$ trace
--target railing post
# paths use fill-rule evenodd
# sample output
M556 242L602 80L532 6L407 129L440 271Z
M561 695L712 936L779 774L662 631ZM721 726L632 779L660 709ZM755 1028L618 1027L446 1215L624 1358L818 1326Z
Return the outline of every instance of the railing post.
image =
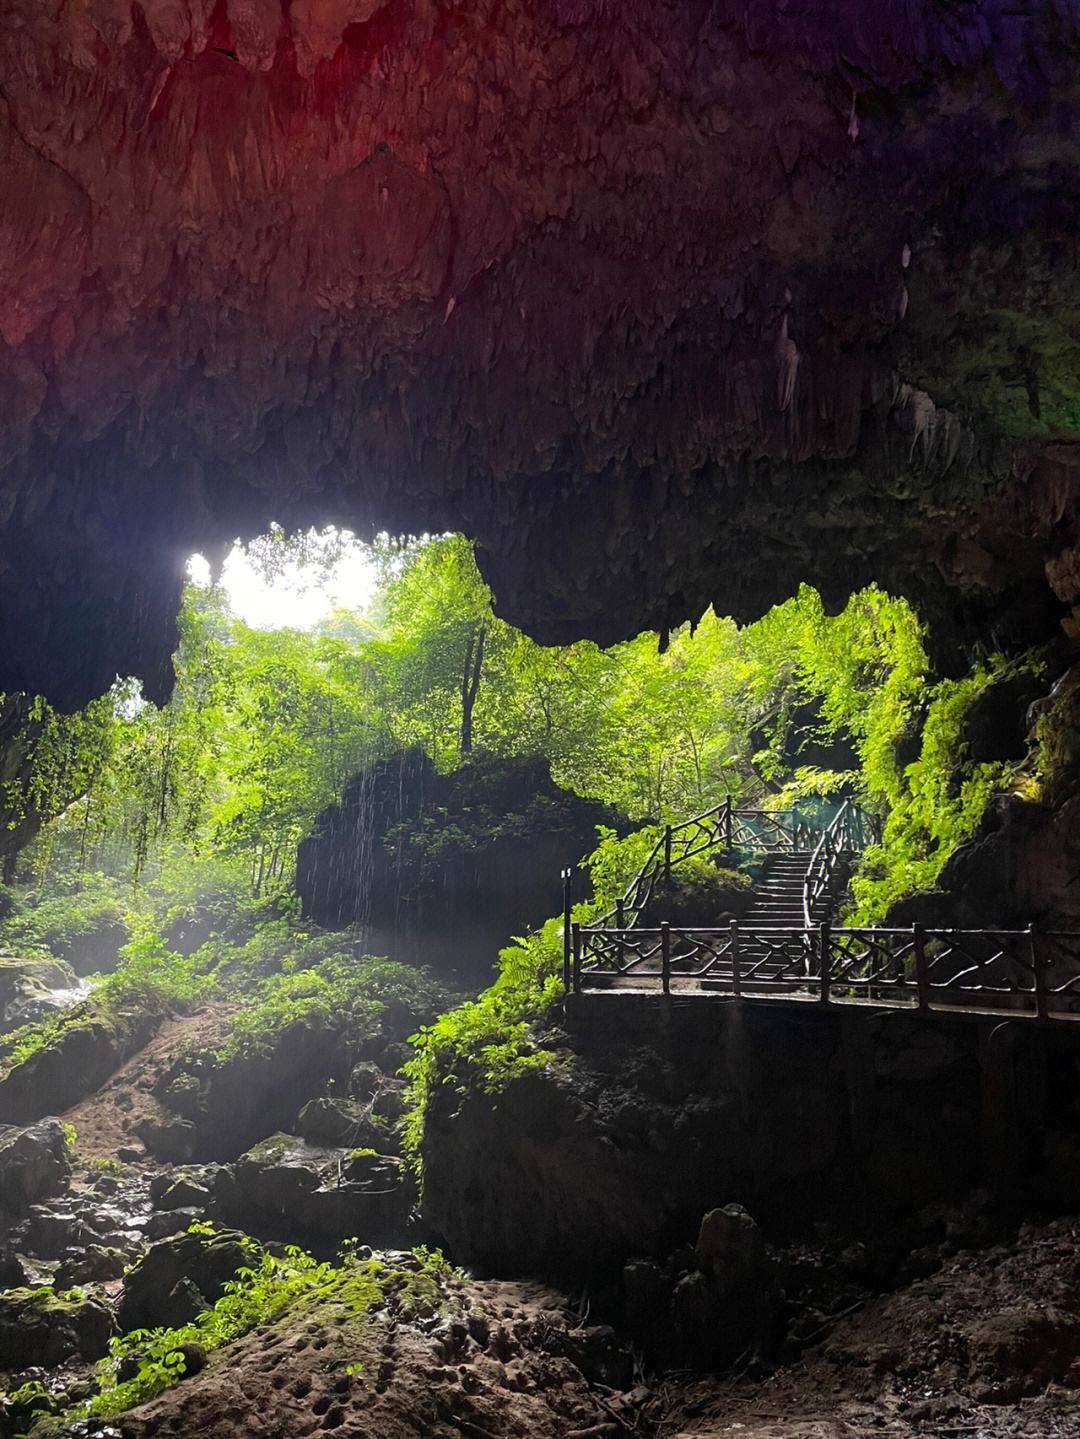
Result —
M563 990L569 994L571 977L570 968L570 914L573 898L571 891L573 886L573 869L564 869L562 873L562 972Z
M730 923L732 968L733 995L737 998L741 998L741 972L739 950L739 927L737 919L732 919Z
M1034 923L1028 925L1029 950L1034 979L1037 1017L1041 1019L1049 1018L1049 998L1047 986L1047 979L1042 946L1037 943Z
M575 921L572 925L573 975L573 989L575 994L580 994L582 990L582 959L581 926Z
M723 821L725 845L729 857L733 850L733 824L732 801L730 794L726 799L724 817Z
M670 889L671 878L672 856L672 828L670 824L665 827L664 842L664 853L665 887Z
M828 921L823 921L819 927L819 962L820 970L819 981L820 987L819 996L821 1004L828 1004L830 997L831 971L831 927Z
M662 920L660 928L661 932L661 962L662 966L661 973L663 994L670 994L670 923Z
M912 927L913 948L915 957L916 979L919 1011L923 1013L930 1012L930 986L926 960L925 933L923 926L915 923Z
M625 907L624 898L620 896L616 903L616 920L618 933L617 948L617 964L621 971L624 957Z

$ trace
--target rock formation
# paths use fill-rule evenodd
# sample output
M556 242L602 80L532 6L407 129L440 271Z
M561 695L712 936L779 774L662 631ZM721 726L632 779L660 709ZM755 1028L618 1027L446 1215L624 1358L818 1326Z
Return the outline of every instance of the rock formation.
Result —
M751 616L807 579L835 598L870 578L912 595L950 631L1045 634L1077 596L1076 335L1080 16L1073 0L841 0L544 1L460 5L451 0L103 0L63 6L8 0L0 40L0 686L78 705L129 671L164 691L183 558L281 522L467 531L505 614L542 639L613 638L717 608Z
M327 927L361 923L369 949L404 961L485 973L508 943L561 911L560 870L596 847L596 825L617 822L606 808L557 787L546 760L505 761L479 756L450 774L440 775L422 750L409 750L373 765L348 781L340 801L317 816L312 834L299 845L296 884L306 916Z

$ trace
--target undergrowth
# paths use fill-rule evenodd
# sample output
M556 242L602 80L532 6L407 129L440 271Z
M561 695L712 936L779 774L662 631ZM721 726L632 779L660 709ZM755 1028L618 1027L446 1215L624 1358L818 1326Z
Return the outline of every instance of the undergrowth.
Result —
M853 905L849 922L860 925L880 923L900 899L933 890L949 857L976 833L993 799L1021 786L1028 761L972 762L965 738L965 728L974 704L994 686L1023 673L1041 673L1041 660L1033 655L1011 663L1001 656L990 656L961 679L940 681L928 694L918 757L890 782L880 844L867 848L852 881Z
M245 1238L252 1264L238 1271L215 1304L184 1325L132 1331L111 1341L108 1357L98 1364L95 1395L35 1429L35 1434L55 1434L76 1420L109 1420L169 1390L212 1353L262 1325L272 1324L300 1307L312 1313L333 1310L335 1318L361 1318L378 1306L389 1305L397 1315L429 1317L444 1307L452 1287L461 1277L437 1251L419 1247L399 1263L357 1258L351 1245L343 1248L337 1263L322 1261L291 1245L272 1255ZM190 1232L215 1233L212 1224L192 1224Z
M403 1151L417 1173L421 1172L423 1135L429 1112L438 1097L459 1099L470 1093L497 1094L524 1076L551 1068L560 1061L552 1030L551 1016L563 994L563 922L555 917L530 934L516 939L500 953L497 978L477 998L440 1015L435 1022L410 1038L414 1056L402 1068L408 1082L408 1106L403 1132ZM588 860L595 898L573 906L572 920L585 924L612 906L647 858L660 831L653 825L620 839L613 830L598 825L599 844Z

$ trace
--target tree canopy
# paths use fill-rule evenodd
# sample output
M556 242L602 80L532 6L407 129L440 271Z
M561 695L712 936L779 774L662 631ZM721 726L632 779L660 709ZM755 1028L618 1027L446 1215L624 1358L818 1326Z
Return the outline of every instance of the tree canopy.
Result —
M37 846L36 864L45 864L53 847L78 852L81 863L139 873L170 843L246 865L253 894L289 886L297 842L351 774L396 750L418 745L445 771L482 752L504 758L544 756L557 782L643 823L683 818L725 797L777 804L852 793L884 820L886 840L855 887L863 915L877 916L903 889L931 884L947 852L972 829L989 797L1011 781L1008 766L969 766L960 734L967 704L1000 676L1004 663L987 657L960 686L931 676L920 622L908 604L871 586L832 616L808 586L749 627L711 613L673 633L665 649L653 632L604 650L589 642L544 648L497 617L467 540L453 535L373 544L368 557L377 582L363 611L335 610L312 629L256 629L235 617L220 586L190 583L184 595L172 699L160 708L143 701L135 682L124 681L80 715L62 717L35 700L29 766L3 786L6 813L63 814ZM276 531L248 549L247 560L267 573L329 564L334 545L304 546Z

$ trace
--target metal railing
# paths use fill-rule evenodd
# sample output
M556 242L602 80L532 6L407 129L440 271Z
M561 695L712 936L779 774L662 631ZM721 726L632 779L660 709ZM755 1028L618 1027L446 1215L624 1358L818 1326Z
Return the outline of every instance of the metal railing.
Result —
M808 864L803 886L803 911L805 926L813 925L815 906L833 891L838 873L845 857L855 851L860 837L855 828L855 811L849 800L844 802L829 826L822 832Z
M826 829L791 810L771 811L760 808L735 808L729 796L717 805L677 825L667 825L614 907L597 922L626 928L634 926L651 901L661 880L668 881L674 868L697 855L722 851L731 854L736 848L767 853L798 851L812 846L829 831L848 839L853 850L865 847L871 832L872 820L848 800ZM571 869L562 871L564 886L570 881Z
M567 988L576 993L604 989L672 993L717 992L748 1000L784 999L834 1005L856 1004L907 1008L914 1012L995 1013L1046 1020L1080 1018L1080 932L994 929L853 928L822 925L793 928L748 929L734 921L725 929L695 929L669 925L615 929L600 925L572 925Z

